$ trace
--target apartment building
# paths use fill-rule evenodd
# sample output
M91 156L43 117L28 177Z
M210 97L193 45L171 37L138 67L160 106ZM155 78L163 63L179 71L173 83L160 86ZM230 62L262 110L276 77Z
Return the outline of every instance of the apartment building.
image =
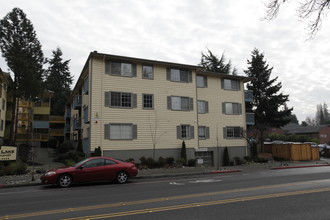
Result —
M245 98L244 83L250 80L246 77L221 74L203 71L199 66L135 58L99 53L95 51L90 53L72 93L68 110L70 114L70 139L81 143L86 154L90 154L96 147L101 147L103 155L124 159L132 158L138 161L141 156L150 157L155 153L155 157L170 157L179 158L182 142L185 141L188 158L200 158L203 163L212 165L222 157L224 147L229 147L230 158L247 156L247 144L243 134L246 129Z
M3 145L6 133L6 126L8 123L6 122L11 115L6 115L7 109L7 100L10 100L10 96L7 92L8 85L12 82L12 80L9 74L4 72L0 69L0 145Z

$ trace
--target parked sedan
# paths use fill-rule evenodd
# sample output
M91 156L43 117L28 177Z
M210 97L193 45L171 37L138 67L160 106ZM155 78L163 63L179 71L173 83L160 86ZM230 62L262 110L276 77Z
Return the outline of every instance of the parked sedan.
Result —
M108 157L92 157L84 160L70 167L54 169L47 172L41 176L41 180L43 184L56 184L62 187L69 187L73 183L89 182L98 181L115 180L119 183L123 183L127 182L128 178L134 177L137 175L138 171L137 167L132 163L125 162L115 159Z

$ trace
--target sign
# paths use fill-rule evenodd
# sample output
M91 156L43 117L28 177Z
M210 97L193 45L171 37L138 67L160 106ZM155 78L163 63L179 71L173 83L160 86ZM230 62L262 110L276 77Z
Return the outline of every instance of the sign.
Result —
M17 149L16 147L8 146L0 146L0 161L7 161L16 160L17 153Z

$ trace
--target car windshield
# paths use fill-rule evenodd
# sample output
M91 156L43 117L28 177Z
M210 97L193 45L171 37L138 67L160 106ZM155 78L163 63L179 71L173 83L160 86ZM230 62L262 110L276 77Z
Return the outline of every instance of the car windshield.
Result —
M76 164L72 165L72 167L77 167L86 162L87 160L88 162L88 159L84 159L86 160L83 160L79 162Z

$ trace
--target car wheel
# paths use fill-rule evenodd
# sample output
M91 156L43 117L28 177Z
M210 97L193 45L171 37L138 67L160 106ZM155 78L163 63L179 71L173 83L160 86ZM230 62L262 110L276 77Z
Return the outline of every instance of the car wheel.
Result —
M70 175L66 174L62 175L58 178L58 185L63 188L68 187L71 185L72 181L72 177Z
M126 183L128 179L128 174L124 171L120 171L117 175L116 181L121 184Z

